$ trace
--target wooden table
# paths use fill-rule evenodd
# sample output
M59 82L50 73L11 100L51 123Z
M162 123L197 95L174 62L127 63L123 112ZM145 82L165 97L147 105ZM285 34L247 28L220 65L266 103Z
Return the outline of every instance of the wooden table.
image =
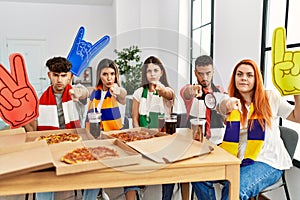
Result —
M198 181L217 180L229 180L231 184L230 187L230 199L235 200L239 199L240 165L240 160L228 153L224 150L217 146L215 146L215 150L209 154L169 164L157 164L143 157L139 165L135 165L117 168L111 168L61 176L56 176L55 171L53 170L27 173L22 175L14 176L0 180L0 195L8 195L40 192L53 191L62 191L78 189L97 188L107 188L128 186L141 185L151 185L169 183L185 183ZM188 199L189 195L185 192L183 199Z

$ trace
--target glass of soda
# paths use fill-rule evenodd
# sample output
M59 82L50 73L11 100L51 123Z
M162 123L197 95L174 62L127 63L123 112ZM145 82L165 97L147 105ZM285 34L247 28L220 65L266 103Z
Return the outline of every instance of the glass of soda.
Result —
M88 113L89 125L90 126L89 129L90 133L92 134L95 139L100 139L101 129L100 129L101 113L99 112L90 112L92 113Z
M167 134L174 134L176 132L177 122L177 115L169 115L171 116L166 116L165 119L165 130Z
M165 118L164 114L161 114L161 112L158 116L158 131L161 132L165 132L165 126L164 128L165 124Z
M205 125L206 121L205 119L195 118L190 120L192 133L193 135L193 139L198 141L203 142L203 139L205 131Z

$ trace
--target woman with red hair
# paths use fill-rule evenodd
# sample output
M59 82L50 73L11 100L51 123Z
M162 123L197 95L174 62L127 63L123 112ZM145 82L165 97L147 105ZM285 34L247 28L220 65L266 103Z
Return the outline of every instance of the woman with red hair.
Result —
M229 84L228 91L230 98L226 98L218 104L217 109L226 119L226 128L224 138L220 146L232 154L241 159L240 178L240 199L246 200L257 195L260 191L276 182L281 176L284 170L292 167L292 161L281 139L277 119L281 118L300 123L300 95L294 95L295 102L295 106L291 105L277 93L273 91L264 89L263 80L258 67L254 61L246 59L239 62L235 67ZM199 182L192 183L198 199L215 199L215 194L213 186L213 182ZM228 181L222 181L224 185L222 192L222 200L228 199L229 184Z

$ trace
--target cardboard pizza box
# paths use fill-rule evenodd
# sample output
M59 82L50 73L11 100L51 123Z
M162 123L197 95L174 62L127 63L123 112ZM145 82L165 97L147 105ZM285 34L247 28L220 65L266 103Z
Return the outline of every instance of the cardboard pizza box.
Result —
M35 141L36 138L43 135L55 134L64 133L76 133L80 135L83 141L84 140L92 140L95 138L84 128L77 128L75 129L69 129L51 130L37 131L27 132L26 142L30 142Z
M14 129L5 129L0 131L0 136L7 135L17 134L24 133L26 132L24 128L22 127Z
M101 134L101 138L104 139L111 139L115 138L110 135L114 134L123 133L136 131L140 131L147 132L147 133L155 138L155 137L159 137L169 135L164 132L160 132L156 129L149 129L142 127L138 127L136 128L127 129L112 131L102 131ZM125 141L120 139L122 141L126 143L129 143ZM152 139L151 137L150 139Z
M88 140L79 142L71 143L64 143L49 145L50 150L51 150L57 175L63 175L83 172L100 169L125 166L138 164L143 156L134 150L124 143L116 139L108 139L106 140ZM114 149L118 152L119 156L117 157L100 160L76 164L68 164L62 161L61 162L61 158L67 153L77 148L86 147L95 147L97 146L103 146Z
M2 147L0 149L0 178L8 176L13 176L30 172L38 170L45 169L53 167L52 156L47 144L45 141L38 141L40 142L25 143L17 145Z
M26 140L26 133L14 133L12 134L0 134L0 148L4 147L8 147L20 144L24 144Z
M206 140L202 143L198 141L191 139L193 138L186 135L187 134L174 133L173 135L169 135L164 137L157 137L150 140L143 140L127 143L128 145L142 154L146 157L158 163L170 163L190 158L207 154L214 151L213 144Z
M26 133L24 128L22 126L21 128L11 129L1 130L0 133L0 148L2 147L11 146L19 144L21 144L25 143L26 137Z

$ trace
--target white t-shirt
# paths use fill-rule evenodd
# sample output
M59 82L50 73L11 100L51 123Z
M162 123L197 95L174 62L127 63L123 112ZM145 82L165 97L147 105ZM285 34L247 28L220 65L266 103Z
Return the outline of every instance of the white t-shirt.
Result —
M202 100L194 99L190 110L190 115L194 117L205 118L206 118L206 107L204 101L205 100Z
M103 91L102 89L101 98L98 104L97 109L100 111L101 110L104 99L107 93L107 91Z
M146 105L144 106L140 104L139 110L139 114L145 114L151 111L154 112L162 112L166 114L164 115L170 115L172 110L173 102L173 100L168 100L164 98L157 96L159 95L154 95L153 92L148 92L146 100ZM142 98L143 87L140 87L134 92L133 97L136 100L140 103Z

